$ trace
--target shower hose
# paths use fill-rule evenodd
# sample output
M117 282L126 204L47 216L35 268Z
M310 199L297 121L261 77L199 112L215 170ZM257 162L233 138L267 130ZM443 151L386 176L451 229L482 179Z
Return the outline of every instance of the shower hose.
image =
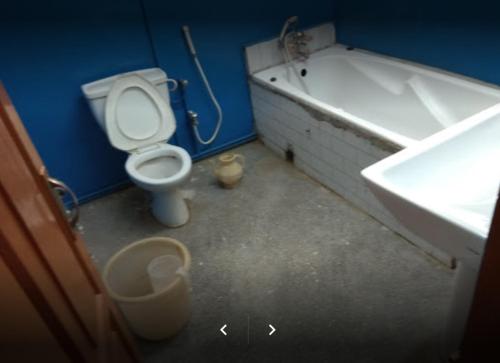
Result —
M198 124L196 121L192 122L193 131L196 138L199 143L203 145L209 145L215 140L219 133L222 123L223 117L223 113L221 108L214 94L200 62L197 55L196 50L193 43L188 26L183 26L182 29L184 33L186 42L188 46L196 66L212 102L214 106L217 111L218 117L217 121L216 126L210 138L206 140L203 139L200 134L198 128Z

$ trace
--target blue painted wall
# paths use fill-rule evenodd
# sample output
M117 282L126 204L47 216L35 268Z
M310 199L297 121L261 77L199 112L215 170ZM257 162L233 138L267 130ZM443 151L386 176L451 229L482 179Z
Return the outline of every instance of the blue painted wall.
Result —
M65 181L81 197L89 197L125 181L127 177L123 167L126 155L112 148L94 120L80 90L81 84L116 73L154 65L154 59L142 19L140 4L135 1L110 1L88 0L84 2L15 0L2 5L0 24L1 47L0 52L0 78L8 91L34 143L52 175Z
M51 174L67 182L80 198L87 199L103 194L129 181L124 169L126 154L112 148L94 120L80 91L80 85L112 74L159 65L173 78L188 79L187 100L189 107L200 114L201 132L206 138L214 126L216 115L185 46L180 27L185 24L189 25L203 65L224 111L224 124L219 137L210 148L200 148L193 141L192 135L184 117L184 111L177 95L172 95L178 126L177 134L172 141L187 149L193 157L198 157L253 136L252 114L247 87L242 46L277 35L286 16L301 14L301 25L308 26L330 20L333 9L332 0L312 0L305 5L301 0L290 1L284 6L280 0L258 0L247 3L223 0L174 2L155 0L88 0L84 2L19 0L2 5L0 16L0 76Z
M499 19L500 9L500 2L492 0L461 1L457 0L419 0L412 1L390 0L335 0L334 17L337 28L337 36L339 42L385 54L445 69L496 84L500 84L500 23Z
M276 36L279 32L284 21L289 15L300 14L300 25L304 27L331 20L333 5L331 0L314 0L306 6L299 0L288 1L285 7L282 1L254 0L248 3L229 0L199 1L185 0L174 4L161 0L144 0L145 11L159 65L168 72L171 77L189 80L186 99L188 106L199 113L201 132L205 139L209 137L214 127L217 115L186 47L181 29L182 25L188 25L201 62L224 112L224 123L219 136L213 147L226 144L253 134L253 119L248 91L243 49L245 45ZM189 150L192 155L198 155L208 149L194 142L191 128L185 127L178 131L178 142ZM185 114L177 111L176 115L179 123L186 125Z

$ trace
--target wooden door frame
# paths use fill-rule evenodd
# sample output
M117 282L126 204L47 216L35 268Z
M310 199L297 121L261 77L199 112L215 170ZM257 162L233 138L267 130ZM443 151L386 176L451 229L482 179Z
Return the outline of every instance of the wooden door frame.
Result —
M0 121L3 125L13 148L23 161L23 164L33 178L44 204L50 211L52 216L68 242L67 248L73 253L79 267L96 296L97 306L102 308L98 313L98 325L109 328L115 340L126 350L131 361L140 362L141 358L135 342L118 308L106 293L106 289L79 233L72 229L49 188L47 181L48 173L21 120L14 107L6 90L0 81ZM37 290L25 280L19 279L20 284L29 298L38 308L43 301L32 292ZM49 328L54 326L52 316L41 314ZM97 337L101 344L105 348L110 337L102 335ZM18 279L20 270L13 265L8 266ZM55 334L63 344L66 337ZM75 352L71 351L68 357L76 357ZM15 207L17 201L11 200L11 204ZM8 243L2 243L3 239L0 247L6 247ZM46 262L42 255L39 260ZM3 188L0 184L0 192L3 192ZM5 252L6 248L2 248L0 252ZM46 306L44 311L51 310ZM7 261L14 261L13 257ZM16 260L19 266L21 261ZM57 283L57 277L53 280Z
M499 361L500 358L495 359L491 357L499 356L498 349L500 342L500 197L497 202L488 238L486 242L478 279L462 345L460 362L478 362Z

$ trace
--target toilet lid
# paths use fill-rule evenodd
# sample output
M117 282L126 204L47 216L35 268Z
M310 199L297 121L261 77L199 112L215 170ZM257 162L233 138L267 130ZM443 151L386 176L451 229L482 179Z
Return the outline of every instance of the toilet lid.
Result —
M126 151L131 151L163 141L167 141L175 132L176 124L174 115L170 106L153 84L138 75L134 74L117 79L109 93L106 101L105 116L106 131L111 144L116 148Z

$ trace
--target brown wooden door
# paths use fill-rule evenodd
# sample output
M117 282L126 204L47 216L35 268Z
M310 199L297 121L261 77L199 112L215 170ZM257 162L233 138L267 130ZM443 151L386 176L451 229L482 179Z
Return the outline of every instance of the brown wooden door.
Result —
M2 292L2 304L0 320L4 320L4 313L14 322L17 318L26 324L19 327L19 334L13 335L10 340L2 340L0 350L15 355L23 345L27 351L32 344L32 352L45 351L45 361L60 361L62 356L70 361L88 362L139 361L136 348L117 310L108 297L79 234L73 230L49 186L47 171L26 132L4 89L0 84L0 245ZM32 327L23 317L36 314ZM119 360L113 359L117 351L122 352ZM21 334L24 329L34 329L26 335ZM2 336L7 333L1 323ZM48 357L49 352L53 352L53 359Z
M495 362L500 361L498 349L500 342L500 192L499 192L495 210L488 238L486 242L474 298L469 315L463 342L462 345L462 362Z

